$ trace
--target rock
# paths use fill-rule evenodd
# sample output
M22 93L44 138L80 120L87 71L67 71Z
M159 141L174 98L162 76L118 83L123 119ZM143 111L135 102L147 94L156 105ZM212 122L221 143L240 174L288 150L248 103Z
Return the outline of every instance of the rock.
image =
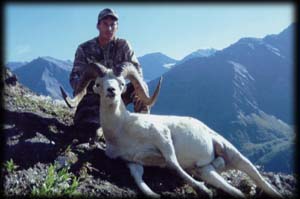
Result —
M11 72L6 66L3 71L4 75L3 73L3 77L5 84L10 85L11 85L15 86L18 80L16 75Z

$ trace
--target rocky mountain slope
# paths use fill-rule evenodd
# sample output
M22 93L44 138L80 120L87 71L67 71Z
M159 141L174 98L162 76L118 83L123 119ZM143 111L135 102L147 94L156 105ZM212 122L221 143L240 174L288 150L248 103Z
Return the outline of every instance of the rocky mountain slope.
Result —
M81 127L75 127L72 123L72 117L75 111L69 109L60 101L37 95L19 83L16 76L6 69L2 75L4 82L2 82L3 90L3 106L1 112L4 116L1 135L1 145L3 153L3 160L1 170L2 197L31 197L75 196L84 196L106 198L141 198L141 194L123 161L119 160L111 160L104 155L105 143L101 136L101 128L95 138L95 129L87 126ZM181 198L185 197L192 198L197 197L195 191L187 185L172 171L168 169L145 167L144 179L154 191L162 194L162 198L174 197ZM296 180L294 176L290 175L262 171L263 176L270 182L287 198L294 198L296 191ZM265 198L264 194L255 186L249 178L239 171L231 171L222 174L229 182L240 189L252 198ZM223 198L229 196L219 190L208 186L214 193L213 198Z

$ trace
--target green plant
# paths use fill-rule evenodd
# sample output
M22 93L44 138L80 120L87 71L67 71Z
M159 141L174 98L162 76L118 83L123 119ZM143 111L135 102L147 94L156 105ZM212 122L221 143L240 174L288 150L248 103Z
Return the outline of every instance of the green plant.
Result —
M71 145L68 145L67 148L66 148L64 153L66 154L72 151Z
M48 173L45 180L42 184L41 186L33 188L32 193L33 196L44 196L48 197L55 196L67 196L74 195L78 194L76 190L79 185L79 182L76 176L68 171L68 168L65 167L58 171L57 172L56 166L51 164L48 169Z
M18 166L14 163L13 159L8 160L10 161L6 161L6 163L4 163L4 167L8 173L10 173L16 170L19 166Z

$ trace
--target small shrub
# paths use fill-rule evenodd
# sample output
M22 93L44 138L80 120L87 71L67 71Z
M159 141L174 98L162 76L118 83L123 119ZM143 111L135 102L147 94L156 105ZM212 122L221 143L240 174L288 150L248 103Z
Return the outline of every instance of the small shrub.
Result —
M68 168L66 167L65 167L58 171L55 165L50 165L48 169L48 173L45 180L40 187L33 187L32 194L34 196L52 197L53 196L67 196L74 195L78 194L76 190L79 185L79 182L77 178L74 174L68 172Z
M6 161L6 163L4 163L4 167L8 173L10 173L16 170L19 166L18 166L14 163L13 159L8 160L10 161Z

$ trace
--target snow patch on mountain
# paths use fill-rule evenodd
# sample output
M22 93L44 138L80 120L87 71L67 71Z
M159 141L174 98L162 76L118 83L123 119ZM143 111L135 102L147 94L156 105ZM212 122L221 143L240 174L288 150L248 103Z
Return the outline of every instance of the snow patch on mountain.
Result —
M280 50L276 48L269 44L266 44L267 49L269 50L276 55L280 57L283 57L284 59L284 56L280 54Z
M168 69L172 68L176 63L166 63L168 64L163 64L163 68L164 67Z
M245 81L248 81L250 78L250 80L254 80L254 79L248 72L245 66L242 65L238 63L231 61L227 61L230 63L234 66L234 70L236 74L235 79L239 79L240 78L245 79Z
M274 54L280 57L284 57L282 58L286 57L282 55L279 49L267 43L266 39L254 38L243 38L239 40L238 43L239 44L247 45L250 49L255 50L255 45L258 46L264 46L270 51ZM269 39L273 37L269 36L265 38L267 38Z
M239 63L233 61L229 61L227 62L233 65L234 72L234 76L233 80L234 90L233 97L235 100L235 104L236 109L240 109L238 108L246 106L248 111L254 112L258 109L258 105L256 100L254 96L253 97L254 89L253 83L255 80L248 71L245 66Z

